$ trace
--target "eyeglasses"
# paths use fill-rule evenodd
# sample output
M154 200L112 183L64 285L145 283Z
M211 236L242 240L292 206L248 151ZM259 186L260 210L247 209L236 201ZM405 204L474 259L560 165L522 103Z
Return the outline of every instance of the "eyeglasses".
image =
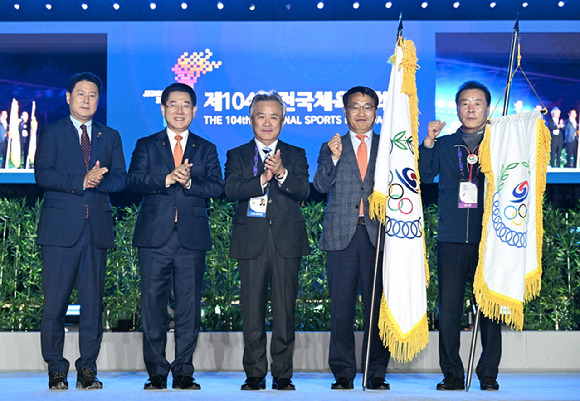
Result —
M178 109L189 110L193 109L193 106L190 104L185 104L172 103L165 105L169 110L173 111L177 111Z
M377 107L367 104L362 105L358 104L353 104L355 105L351 105L347 106L348 109L354 112L358 112L361 110L366 113L370 113L374 111L376 108Z

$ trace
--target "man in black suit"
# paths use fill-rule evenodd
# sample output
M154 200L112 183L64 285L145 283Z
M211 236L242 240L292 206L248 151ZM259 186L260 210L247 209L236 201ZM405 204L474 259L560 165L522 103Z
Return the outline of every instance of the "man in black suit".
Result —
M21 168L26 168L26 162L28 158L29 147L30 143L30 117L28 111L22 111L19 124L19 130L21 153Z
M564 120L560 118L561 112L558 107L554 107L551 112L551 117L546 119L546 122L551 134L551 141L550 164L551 167L560 167L561 163L561 152L564 145L564 137L565 129Z
M186 84L174 83L164 90L161 97L161 111L168 127L157 133L139 140L133 153L129 170L128 185L130 190L144 194L136 225L132 244L138 248L142 292L143 354L149 377L144 386L145 390L165 389L168 371L172 371L174 389L200 390L200 386L194 379L193 355L200 327L201 313L201 291L205 266L205 253L212 248L206 206L206 199L221 196L224 184L216 148L213 144L190 132L189 127L196 113L196 93ZM172 289L175 300L175 359L171 364L165 357L168 317L167 308Z
M107 249L114 246L112 211L108 193L122 191L126 185L126 171L120 135L117 131L92 120L97 108L102 86L101 80L91 73L84 72L73 76L68 86L66 97L71 116L41 128L35 159L35 181L45 191L38 228L37 243L42 246L43 269L42 273L44 301L41 329L41 342L43 358L48 363L49 377L49 389L54 390L68 390L67 377L70 363L63 357L64 335L64 321L72 289L76 281L80 308L79 339L80 357L76 360L77 380L76 387L82 389L102 389L102 384L97 377L96 359L99 353L102 336L102 307Z
M237 202L237 209L233 218L233 228L230 251L230 257L237 259L241 283L241 306L243 321L244 348L243 365L247 378L241 390L259 390L265 388L265 377L268 372L266 346L265 319L269 284L271 292L273 328L270 350L272 357L271 371L273 378L272 388L279 390L296 390L292 382L293 366L295 304L298 288L298 273L302 257L310 253L301 203L308 197L310 191L306 155L303 149L286 144L278 139L284 122L285 106L280 96L276 92L256 94L250 106L250 121L255 137L248 143L228 151L225 173L225 193L228 198Z

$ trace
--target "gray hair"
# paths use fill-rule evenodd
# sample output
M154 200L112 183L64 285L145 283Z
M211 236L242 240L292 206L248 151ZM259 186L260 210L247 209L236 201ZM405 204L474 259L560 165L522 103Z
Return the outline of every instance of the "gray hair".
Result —
M257 103L261 101L273 101L277 102L280 106L282 111L282 122L285 118L286 114L286 107L282 98L276 91L258 91L253 98L250 105L249 112L250 117L252 117L256 107Z

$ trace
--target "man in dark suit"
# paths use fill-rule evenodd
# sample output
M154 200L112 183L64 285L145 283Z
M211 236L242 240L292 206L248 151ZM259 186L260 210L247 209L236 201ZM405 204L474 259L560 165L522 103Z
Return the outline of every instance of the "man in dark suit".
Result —
M165 389L169 370L174 378L172 388L194 390L199 390L200 386L194 379L193 357L200 327L201 313L201 291L205 266L205 253L212 248L206 206L206 199L222 195L224 183L215 145L188 131L196 111L196 94L190 86L176 82L164 90L161 97L161 111L168 127L157 133L139 140L133 153L129 170L128 185L130 190L144 194L134 233L133 245L137 247L141 274L141 298L143 333L143 354L149 377L144 386L145 390ZM175 359L171 364L165 357L168 317L167 308L172 289L175 301Z
M38 228L38 244L42 246L44 303L41 330L41 342L43 358L48 364L50 390L68 390L67 377L70 363L63 357L64 333L64 321L72 289L76 281L80 308L79 338L80 356L76 361L77 379L76 387L83 389L102 389L102 383L98 380L96 363L102 338L102 307L107 249L114 246L112 211L108 193L122 191L126 185L126 171L120 136L118 132L93 120L102 86L100 79L91 73L80 73L71 78L66 96L71 116L41 128L35 159L35 182L45 190Z
M561 167L561 152L564 145L564 137L565 129L564 120L560 118L561 112L558 107L554 107L551 112L551 117L547 118L546 122L551 134L551 141L550 164L551 167Z
M243 321L244 351L243 364L247 379L240 389L245 390L265 389L265 377L268 371L267 362L265 322L268 291L270 285L273 328L270 350L272 357L271 371L273 378L272 388L279 390L296 390L292 382L293 366L295 304L298 288L298 273L302 257L310 252L301 204L309 195L308 166L304 149L286 144L278 139L284 122L285 106L280 96L273 92L256 94L250 106L250 121L254 134L254 140L227 152L225 193L228 198L237 202L237 209L233 219L233 228L230 251L230 257L237 259L241 283L241 306Z
M26 162L28 158L29 147L30 143L30 117L28 111L22 111L19 124L19 130L21 153L21 168L26 168Z
M369 329L370 309L372 298L378 222L370 219L368 199L373 190L375 166L379 140L379 136L372 131L375 122L379 96L371 88L358 86L350 89L343 96L344 112L350 131L343 136L336 134L329 142L322 145L313 184L320 193L328 193L329 204L326 210L320 248L327 252L327 271L331 300L331 328L329 358L329 365L336 379L330 388L338 390L352 389L357 369L355 352L354 325L355 308L359 290L362 296L365 314L365 332L362 356L362 366L364 366ZM371 342L367 388L377 390L389 390L390 386L384 379L390 354L383 344L378 333L378 307L382 291L380 267L375 296L374 326L370 327Z

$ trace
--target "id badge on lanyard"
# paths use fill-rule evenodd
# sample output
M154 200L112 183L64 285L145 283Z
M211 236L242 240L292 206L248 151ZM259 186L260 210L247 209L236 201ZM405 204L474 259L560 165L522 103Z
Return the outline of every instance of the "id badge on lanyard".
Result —
M478 194L478 190L477 181L462 180L459 185L458 208L477 208Z
M473 167L478 162L477 149L473 154L468 151L467 162L469 165L469 179L462 178L459 183L458 204L458 208L478 208L478 185L477 181L473 176ZM463 167L462 156L460 148L458 146L458 160L459 158L458 166L463 178Z
M266 217L266 214L268 202L268 191L264 195L256 197L250 198L248 206L248 210L247 215L249 217Z
M267 210L268 200L269 184L265 190L265 194L263 195L251 198L248 203L247 217L260 217L265 218ZM258 173L258 163L260 159L257 146L255 147L254 166L253 172L255 177Z

